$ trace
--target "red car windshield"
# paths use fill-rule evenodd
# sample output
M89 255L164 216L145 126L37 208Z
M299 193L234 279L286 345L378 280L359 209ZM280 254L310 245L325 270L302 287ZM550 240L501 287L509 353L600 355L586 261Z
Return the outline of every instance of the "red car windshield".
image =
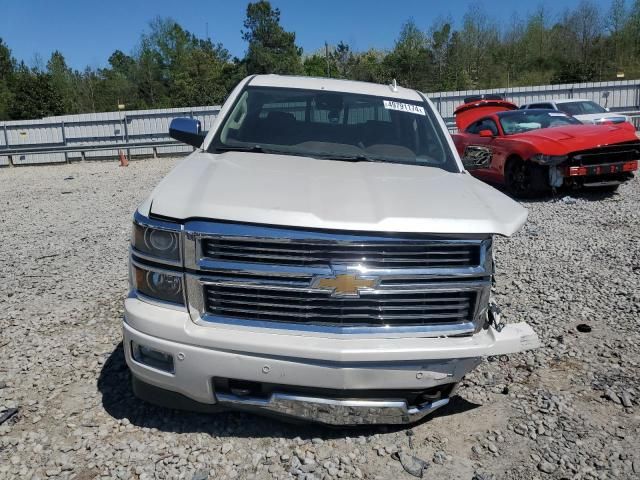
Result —
M571 125L580 125L581 122L560 112L551 111L518 110L511 112L505 112L499 116L500 123L505 135L511 135L544 128L548 128Z

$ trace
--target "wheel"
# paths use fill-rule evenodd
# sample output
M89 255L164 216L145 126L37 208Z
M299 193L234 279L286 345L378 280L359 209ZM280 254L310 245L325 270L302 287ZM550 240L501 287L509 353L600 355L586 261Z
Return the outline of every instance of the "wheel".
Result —
M514 158L508 161L505 170L505 182L508 192L514 196L520 198L530 198L540 195L544 190L548 188L548 182L545 180L544 169L537 165Z

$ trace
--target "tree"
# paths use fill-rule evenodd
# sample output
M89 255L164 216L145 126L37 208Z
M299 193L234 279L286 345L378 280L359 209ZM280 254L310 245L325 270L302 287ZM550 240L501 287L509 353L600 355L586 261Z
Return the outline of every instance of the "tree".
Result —
M599 10L596 4L589 0L582 0L570 17L570 23L573 27L580 46L580 55L582 63L587 63L592 49L602 30L602 23Z
M221 44L215 44L209 39L199 39L170 18L156 18L150 25L150 32L143 36L138 55L138 78L143 82L138 82L143 88L139 94L143 102L171 106L194 106L206 104L217 104L223 101L229 90L227 78L236 76L230 64L230 54Z
M244 63L249 74L262 74L266 73L287 74L299 74L303 72L303 68L301 59L302 51L295 43L295 33L285 31L280 24L280 12L278 8L273 9L268 1L262 0L248 4L242 34L242 38L248 42L248 48Z
M451 37L451 22L441 19L433 23L430 30L430 48L432 56L433 68L433 83L430 90L441 90L446 89L446 75L449 57L449 49Z
M622 54L624 39L623 31L627 17L627 13L626 9L625 0L612 0L610 9L605 22L607 30L609 33L610 39L613 46L614 60L617 66L622 63Z
M11 55L11 51L0 37L0 120L4 120L9 118L9 110L12 100L12 94L11 89L15 66L15 62Z
M342 40L327 50L321 48L303 58L294 33L285 31L280 22L280 11L265 0L258 0L247 5L242 38L248 42L245 58L232 58L222 44L198 37L170 18L154 18L131 52L114 51L104 68L75 70L68 66L62 52L54 51L47 63L36 53L30 67L14 59L8 46L0 38L0 120L33 118L64 113L112 111L122 102L130 109L180 107L221 103L240 80L249 73L276 73L327 76L327 66L331 77L390 84L395 77L400 84L429 92L510 86L615 79L617 71L623 70L627 78L640 78L640 0L609 0L606 16L601 13L601 5L593 0L583 0L575 7L553 17L547 8L540 7L524 18L514 14L509 22L499 26L474 3L467 10L460 28L455 29L453 19L437 19L425 34L412 19L402 25L392 50L356 51Z
M304 58L303 63L304 74L308 76L317 77L327 77L327 58L324 49ZM334 62L329 61L329 73L337 73L334 65L331 64ZM330 75L333 77L337 75Z
M77 105L74 82L73 73L66 63L64 56L60 52L56 50L52 54L46 66L46 71L49 76L51 86L55 91L57 96L59 96L62 103L63 111L67 113L77 113L80 111Z
M497 27L477 4L472 4L463 17L463 27L460 33L460 40L463 51L463 56L464 70L472 82L473 86L477 86L491 82L491 78L495 76L495 67L492 55L496 50L499 43Z
M398 39L396 41L394 48L385 59L385 62L396 79L400 83L404 86L421 90L426 90L429 82L431 57L431 53L427 46L427 39L424 33L420 30L411 18L403 26Z
M377 83L387 83L392 79L392 75L388 68L388 66L385 62L386 53L379 50L372 49L354 56L350 71L351 79L355 80L372 82Z
M22 62L16 72L13 84L13 94L11 103L9 107L9 116L13 119L35 119L64 113L64 107L62 99L53 86L51 78L49 74L34 69L30 69Z
M87 80L93 83L97 81L101 81L101 88L100 97L97 101L101 108L115 109L119 104L123 104L128 108L143 108L136 83L137 64L135 59L119 50L115 50L108 60L110 67L102 70L99 73L100 80L97 79L93 72L85 72Z
M340 41L333 51L330 56L334 63L337 71L337 76L344 78L349 78L350 74L349 68L353 62L353 54L348 44L347 44L342 41Z

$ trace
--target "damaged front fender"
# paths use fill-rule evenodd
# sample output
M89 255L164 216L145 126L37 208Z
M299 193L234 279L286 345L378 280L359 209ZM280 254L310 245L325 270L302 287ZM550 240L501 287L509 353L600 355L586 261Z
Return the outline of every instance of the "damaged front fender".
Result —
M568 160L568 156L564 155L555 155L535 154L529 159L533 162L544 166L556 166Z

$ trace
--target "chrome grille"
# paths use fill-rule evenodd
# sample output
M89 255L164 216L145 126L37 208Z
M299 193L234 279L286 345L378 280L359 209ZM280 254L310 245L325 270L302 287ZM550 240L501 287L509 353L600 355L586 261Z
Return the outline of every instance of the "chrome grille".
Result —
M488 300L493 269L491 257L491 238L447 238L443 236L410 234L402 235L307 231L194 220L186 224L184 249L186 273L185 279L190 313L194 321L245 327L295 330L312 334L319 333L441 336L471 334L480 328ZM372 284L352 292L334 290L319 279L336 279L340 277L375 280Z
M334 264L350 264L389 268L422 268L426 267L443 268L452 268L478 265L480 247L477 243L473 244L460 242L424 241L352 242L313 241L304 239L283 241L277 238L259 238L226 237L203 240L202 253L208 258L220 261L303 266L317 266Z
M256 287L244 285L240 286L226 283L216 283L205 286L206 308L208 314L237 318L272 321L347 326L361 326L426 325L434 323L454 323L471 321L475 303L476 293L471 291L451 291L413 292L409 293L389 291L382 293L362 293L356 298L336 298L327 293L304 290Z

